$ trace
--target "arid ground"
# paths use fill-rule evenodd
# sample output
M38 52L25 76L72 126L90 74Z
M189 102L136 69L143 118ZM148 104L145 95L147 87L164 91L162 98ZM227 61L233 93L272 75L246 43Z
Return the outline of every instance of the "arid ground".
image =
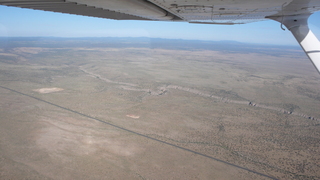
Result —
M105 42L92 39L36 39L1 39L0 54L0 179L206 179L320 179L320 76L302 51L296 47L276 47L225 42L218 43L198 42L199 46L190 46L188 41L175 44L168 40L156 40L115 39Z

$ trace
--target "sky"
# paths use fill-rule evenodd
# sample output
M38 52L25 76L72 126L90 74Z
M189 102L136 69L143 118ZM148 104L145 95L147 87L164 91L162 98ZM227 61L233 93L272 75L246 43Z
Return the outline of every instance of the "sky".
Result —
M280 27L280 23L270 20L263 21L239 25L220 25L198 24L192 24L185 22L165 22L143 21L121 21L65 14L18 8L12 7L0 6L0 37L44 37L48 36L53 37L144 37L155 38L182 39L224 41L236 41L248 43L270 44L283 45L298 45L292 34L288 30L284 31ZM309 27L320 40L320 11L309 17Z

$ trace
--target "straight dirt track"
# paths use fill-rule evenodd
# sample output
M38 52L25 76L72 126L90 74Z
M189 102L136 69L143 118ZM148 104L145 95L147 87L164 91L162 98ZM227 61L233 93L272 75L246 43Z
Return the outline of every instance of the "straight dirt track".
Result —
M62 109L79 115L108 125L136 135L144 137L160 143L168 145L185 151L189 152L214 160L240 169L245 170L252 173L268 178L276 180L274 177L264 174L245 168L219 159L200 153L186 148L182 147L163 141L146 135L127 129L110 123L93 117L76 111L47 101L41 99L15 90L2 86L0 86L1 88L17 93L21 95L26 96L45 103Z

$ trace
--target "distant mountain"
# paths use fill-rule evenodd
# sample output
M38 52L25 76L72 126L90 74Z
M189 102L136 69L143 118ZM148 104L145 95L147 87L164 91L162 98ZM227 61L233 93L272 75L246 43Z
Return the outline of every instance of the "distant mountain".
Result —
M226 52L231 53L263 53L276 55L279 54L285 54L285 52L294 53L303 53L299 46L282 46L258 44L243 43L235 41L213 41L193 40L171 39L154 38L142 37L85 37L73 38L51 37L0 37L0 48L29 47L39 47L58 48L65 47L63 48L74 47L99 47L126 48L130 47L143 48L154 48L168 49L191 50L191 51L198 50L209 50Z

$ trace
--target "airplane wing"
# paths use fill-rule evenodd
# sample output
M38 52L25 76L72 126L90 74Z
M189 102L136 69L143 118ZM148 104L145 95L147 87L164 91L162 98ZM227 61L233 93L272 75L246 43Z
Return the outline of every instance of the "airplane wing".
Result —
M40 10L57 12L96 17L113 19L118 20L141 20L164 21L172 21L208 24L226 24L224 25L240 24L269 19L275 20L286 26L293 34L316 68L320 74L320 45L319 41L309 29L307 20L312 13L320 10L320 0L0 0L0 5L12 6Z

